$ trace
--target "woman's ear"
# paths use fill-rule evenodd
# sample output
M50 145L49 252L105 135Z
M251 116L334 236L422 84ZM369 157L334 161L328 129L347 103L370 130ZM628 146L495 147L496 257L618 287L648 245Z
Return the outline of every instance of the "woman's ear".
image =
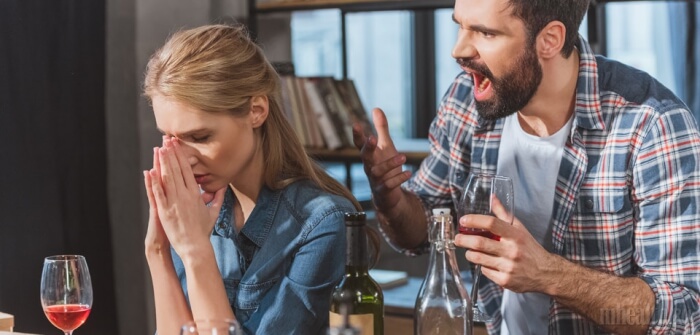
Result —
M269 101L267 96L255 96L251 98L251 108L249 116L250 116L251 124L254 128L258 128L264 123L267 118L269 114Z
M536 44L536 49L540 58L547 59L560 55L566 38L566 28L562 22L558 21L552 21L541 30L537 37Z

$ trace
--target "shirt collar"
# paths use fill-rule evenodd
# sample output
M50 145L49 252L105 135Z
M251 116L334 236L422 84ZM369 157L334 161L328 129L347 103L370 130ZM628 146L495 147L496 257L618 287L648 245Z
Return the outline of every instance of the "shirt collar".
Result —
M577 44L579 54L579 72L576 90L576 96L575 119L572 129L579 127L590 129L604 129L604 124L601 109L597 63L595 56L590 46L580 34Z
M263 186L260 191L256 204L246 223L243 227L240 233L244 235L259 247L263 244L269 232L272 225L274 216L277 210L281 196L281 190L275 191L271 190L267 187ZM232 188L229 187L226 192L223 204L215 225L214 233L223 237L231 238L235 235L233 209L235 198Z

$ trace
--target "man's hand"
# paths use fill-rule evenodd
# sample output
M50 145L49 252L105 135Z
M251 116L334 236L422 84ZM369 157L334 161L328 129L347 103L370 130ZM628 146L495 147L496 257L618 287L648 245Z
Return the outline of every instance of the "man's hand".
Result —
M365 172L369 180L374 203L378 211L386 214L396 207L403 195L399 186L410 178L410 171L403 171L402 166L406 160L405 155L398 153L390 136L386 117L382 110L375 108L372 112L374 124L377 132L377 137L371 135L371 131L364 129L360 123L353 124L354 145L360 150Z
M463 227L487 230L501 237L500 242L476 235L457 234L455 238L455 245L469 249L466 253L466 259L472 263L482 265L482 273L496 284L515 292L537 292L546 293L545 289L550 285L549 281L551 269L547 268L553 262L547 261L552 255L539 244L519 220L514 219L512 225L494 216L480 215L466 215L460 218L459 223Z

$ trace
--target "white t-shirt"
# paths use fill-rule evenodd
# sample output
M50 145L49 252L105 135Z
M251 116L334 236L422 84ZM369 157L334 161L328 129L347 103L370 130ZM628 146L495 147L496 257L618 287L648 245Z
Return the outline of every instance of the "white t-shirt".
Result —
M521 221L536 240L547 250L552 251L552 228L551 219L556 182L566 140L570 133L573 117L569 120L565 126L549 137L539 137L526 133L522 128L518 119L518 112L506 117L500 146L496 174L513 178L515 217ZM501 335L518 334L546 334L548 330L548 312L550 304L550 296L538 293L516 293L505 289L501 309L503 320L501 327Z

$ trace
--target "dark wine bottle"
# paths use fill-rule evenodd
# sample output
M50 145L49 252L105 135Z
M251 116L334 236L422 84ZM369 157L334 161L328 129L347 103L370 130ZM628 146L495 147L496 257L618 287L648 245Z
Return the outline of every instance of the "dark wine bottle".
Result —
M362 212L345 214L346 236L347 240L346 249L346 259L345 274L338 285L334 289L331 297L330 316L330 327L337 327L342 326L344 322L341 312L341 306L347 306L348 319L351 326L360 330L361 335L384 335L384 311L383 294L381 288L371 277L368 272L369 266L369 259L366 226L366 214Z

